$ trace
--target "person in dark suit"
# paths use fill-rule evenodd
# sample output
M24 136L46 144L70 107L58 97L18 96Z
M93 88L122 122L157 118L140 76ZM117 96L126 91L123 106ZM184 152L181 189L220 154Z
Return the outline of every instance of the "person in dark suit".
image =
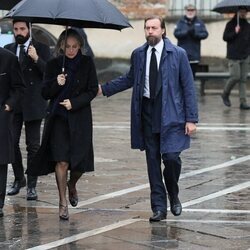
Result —
M20 189L26 185L26 179L24 175L24 169L22 160L22 156L19 145L23 124L25 124L25 138L27 154L27 164L28 166L31 162L40 145L40 132L42 119L45 117L46 112L47 102L42 98L41 93L43 75L46 63L50 58L50 51L48 46L36 41L30 37L29 23L18 20L13 20L13 26L14 34L16 42L6 45L5 48L13 52L19 58L19 62L21 66L23 77L27 86L25 93L20 103L19 108L15 111L14 122L15 159L15 162L12 164L15 177L15 180L7 194L10 195L15 195L19 193ZM36 186L37 182L37 177L27 175L27 200L36 200L37 198Z
M58 40L60 42L59 46L64 53L48 62L46 67L44 79L44 86L42 90L42 94L45 99L50 101L45 122L44 132L41 146L36 155L31 165L28 166L27 173L33 175L44 175L55 172L56 180L59 193L59 216L61 220L69 220L68 207L66 197L66 188L68 185L68 191L70 204L75 207L78 203L78 197L76 187L77 182L83 173L94 170L94 158L92 136L92 120L91 101L96 97L98 90L98 83L96 71L94 63L90 56L82 55L81 48L84 42L78 32L72 29L69 29L61 34ZM70 171L70 177L67 182L67 175L69 169Z
M0 47L0 139L1 137L0 144L0 217L4 216L3 215L3 210L5 198L7 177L7 165L14 162L14 155L13 132L13 121L14 111L18 104L18 101L21 97L24 91L25 85L23 81L20 66L17 59L15 55L7 50Z
M145 19L145 24L144 29L147 42L143 45L133 51L131 58L131 67L127 74L100 86L98 93L108 97L132 87L133 87L131 110L131 144L132 148L146 151L146 155L148 174L151 192L151 207L154 215L149 218L150 222L159 221L166 218L167 210L167 192L170 202L170 207L171 211L175 216L179 216L183 210L178 196L179 192L178 182L181 171L181 162L180 155L182 151L190 147L190 136L196 129L196 124L198 121L198 113L194 83L191 68L185 50L172 44L165 36L165 24L163 19L158 16L152 16ZM165 167L163 173L165 184L162 179L161 161L163 161Z

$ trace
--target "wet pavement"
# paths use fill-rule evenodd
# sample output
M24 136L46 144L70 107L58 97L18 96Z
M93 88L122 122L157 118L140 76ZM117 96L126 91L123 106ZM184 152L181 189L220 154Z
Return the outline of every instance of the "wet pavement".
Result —
M182 215L176 218L168 211L167 219L159 223L149 223L148 219L151 215L149 196L149 191L144 152L130 149L130 141L129 116L131 91L129 90L109 98L99 97L93 101L94 127L95 171L87 174L82 177L77 187L80 200L79 205L75 208L69 207L70 217L69 221L60 221L58 217L58 194L54 175L39 177L37 188L38 194L38 201L27 201L25 188L16 196L6 196L6 204L4 208L4 217L0 219L0 249L63 249L120 250L177 249L226 249L244 250L250 248L250 150L250 111L240 111L237 92L233 94L231 98L233 107L229 108L223 106L218 91L206 91L206 96L199 98L200 121L197 132L193 137L192 148L182 153L183 168L180 183L180 197L183 207ZM8 188L13 180L13 169L9 166ZM22 149L25 156L24 137L22 139Z

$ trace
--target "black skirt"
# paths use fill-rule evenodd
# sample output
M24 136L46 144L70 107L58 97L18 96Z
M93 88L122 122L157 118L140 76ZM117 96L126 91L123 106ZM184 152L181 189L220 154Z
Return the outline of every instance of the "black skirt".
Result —
M59 116L55 116L53 120L53 123L52 128L50 132L50 137L49 141L50 147L49 146L50 150L51 161L60 162L60 161L69 162L70 160L70 136L68 120L63 117Z

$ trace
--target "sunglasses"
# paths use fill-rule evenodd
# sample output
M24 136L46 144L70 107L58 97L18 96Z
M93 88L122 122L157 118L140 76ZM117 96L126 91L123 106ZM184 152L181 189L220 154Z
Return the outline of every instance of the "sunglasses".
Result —
M187 11L195 11L195 9L187 9Z

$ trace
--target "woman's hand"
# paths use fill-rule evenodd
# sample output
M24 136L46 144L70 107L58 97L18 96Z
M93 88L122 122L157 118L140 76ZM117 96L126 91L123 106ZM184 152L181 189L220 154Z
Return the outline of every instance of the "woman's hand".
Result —
M5 111L9 111L7 112L11 111L11 109L9 105L7 104L5 104Z
M71 103L69 99L64 99L66 100L62 100L64 101L59 103L67 109L67 110L71 110L72 108L72 107Z
M65 74L61 74L57 76L57 81L58 85L62 86L65 85L66 79L66 75Z

